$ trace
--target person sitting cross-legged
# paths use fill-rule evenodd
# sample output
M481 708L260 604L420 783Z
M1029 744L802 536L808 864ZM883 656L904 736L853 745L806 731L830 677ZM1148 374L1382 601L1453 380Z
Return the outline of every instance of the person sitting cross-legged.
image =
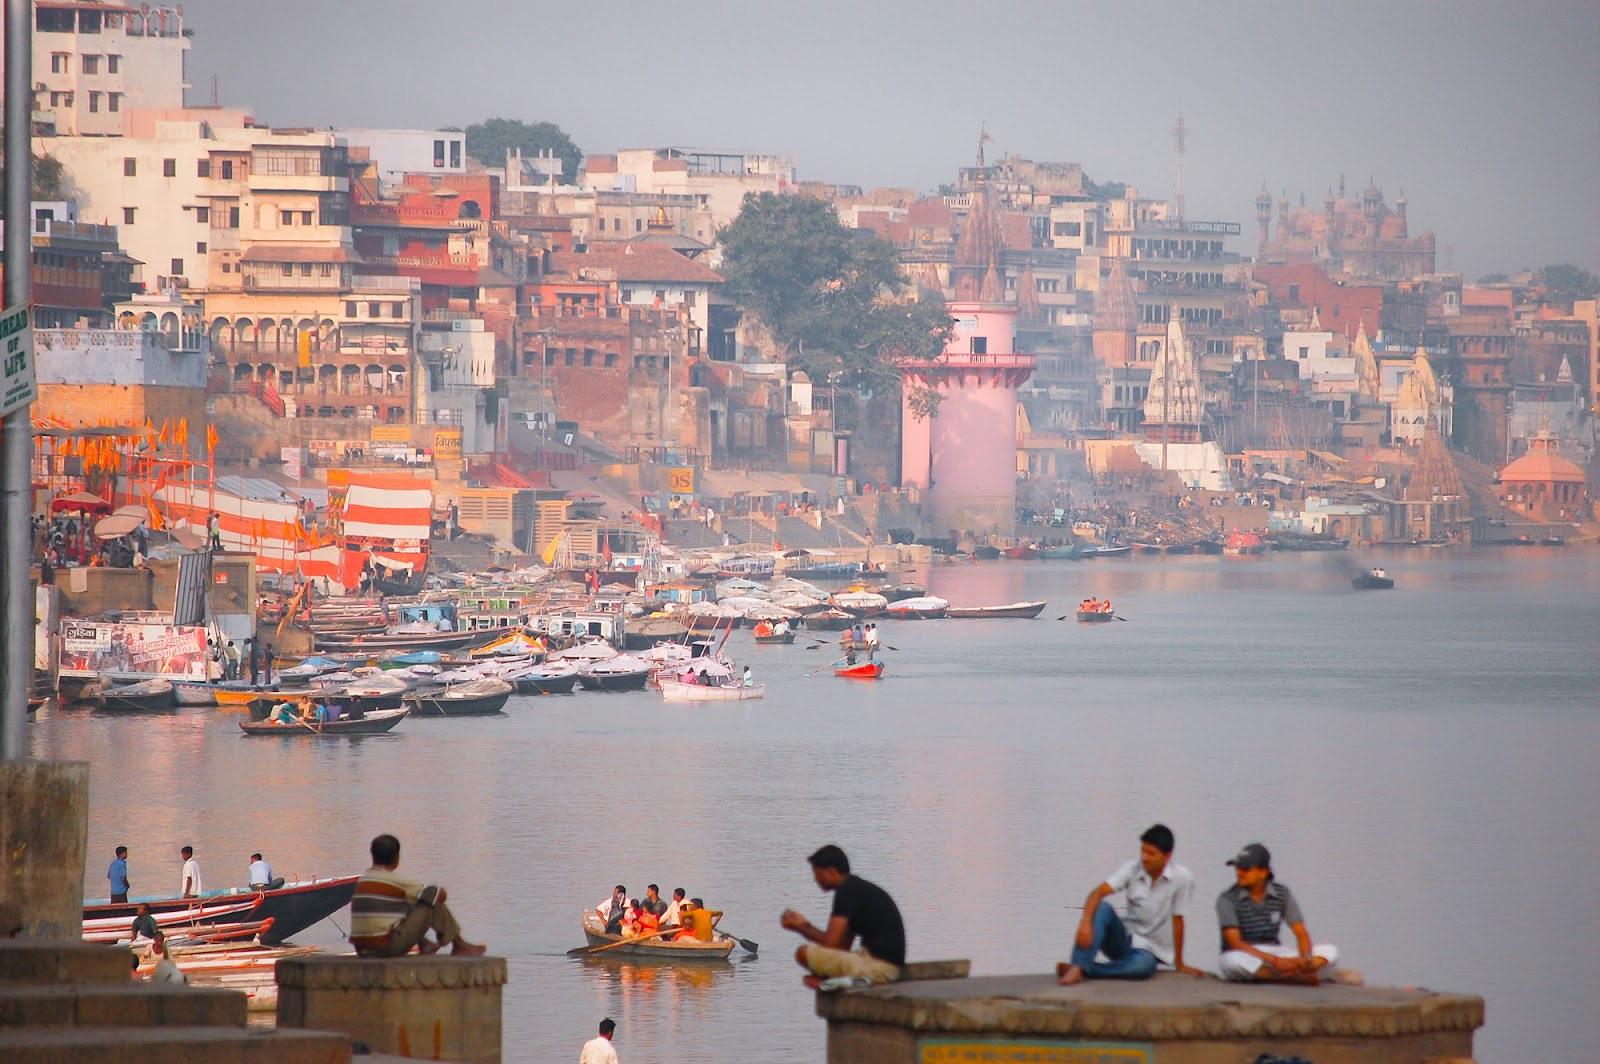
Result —
M373 838L370 848L373 866L364 872L357 883L351 904L352 920L350 942L360 957L399 957L416 947L424 954L431 954L449 943L453 955L477 956L486 953L486 946L467 942L447 905L445 888L412 880L395 873L400 859L400 841L387 833ZM432 942L424 936L431 929L436 937Z

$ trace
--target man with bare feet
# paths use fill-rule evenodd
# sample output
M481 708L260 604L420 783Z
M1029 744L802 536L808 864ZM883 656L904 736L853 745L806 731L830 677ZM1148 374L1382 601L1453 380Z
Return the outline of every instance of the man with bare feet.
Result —
M810 973L802 981L812 989L827 989L825 982L836 979L880 983L898 980L905 961L905 934L901 916L891 896L879 886L851 874L848 859L840 847L827 844L808 858L816 884L823 890L835 894L827 929L818 929L796 910L788 909L781 914L780 924L807 939L810 944L798 947L795 960ZM860 944L852 953L850 944L859 937Z
M1184 922L1195 884L1190 870L1170 860L1176 842L1172 831L1163 824L1152 825L1140 838L1140 857L1123 865L1088 895L1075 937L1071 960L1057 965L1058 983L1071 986L1087 978L1148 979L1162 963L1184 973L1197 976L1204 974L1183 962ZM1126 900L1126 916L1120 917L1107 898L1121 892Z
M358 955L373 957L399 957L417 947L422 954L432 954L448 943L454 956L477 956L485 954L487 946L470 943L462 937L458 924L445 903L447 894L441 886L427 885L395 874L400 858L400 841L387 833L373 838L370 848L373 864L359 879L351 904L352 918L350 940ZM425 937L428 930L434 931L434 941Z
M1222 978L1233 981L1265 981L1314 986L1325 981L1360 983L1360 975L1352 971L1334 972L1338 951L1333 945L1313 945L1297 901L1287 886L1277 882L1270 866L1270 853L1264 845L1251 842L1226 863L1235 868L1236 884L1221 894L1216 904L1223 946L1219 966ZM1280 945L1280 929L1285 923L1294 935L1296 947Z

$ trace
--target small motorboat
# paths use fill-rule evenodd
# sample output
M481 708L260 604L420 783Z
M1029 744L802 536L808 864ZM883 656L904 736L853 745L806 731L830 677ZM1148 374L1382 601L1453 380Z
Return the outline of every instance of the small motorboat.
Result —
M594 913L585 911L582 924L588 946L614 946L599 956L611 954L625 954L634 960L681 961L724 961L737 945L737 940L730 938L715 938L709 943L695 939L674 939L669 937L645 938L641 941L633 942L619 935L608 934Z
M1352 585L1354 589L1364 590L1394 589L1395 581L1389 577L1384 569L1375 567L1353 578Z
M578 681L585 689L605 691L634 691L643 689L653 670L651 663L630 655L617 656L580 667L578 671Z
M1032 560L1038 557L1039 549L1035 544L1028 542L1005 548L1002 552L1006 558L1013 560Z
M882 612L889 603L888 597L876 592L857 588L833 595L831 601L834 608L847 613L857 618L868 618ZM812 624L815 615L808 619L808 624Z
M859 662L853 665L839 665L834 668L835 675L842 678L864 680L874 680L880 678L884 674L886 667L882 661Z
M901 620L931 620L945 617L949 606L948 600L935 596L925 596L917 598L910 598L899 600L890 604L882 611L883 615Z
M109 687L98 698L99 708L107 711L130 712L159 712L173 709L176 705L173 685L170 680L155 678L129 684Z
M1129 556L1132 552L1132 545L1125 545L1111 546L1106 546L1082 549L1079 555L1080 559L1093 559Z
M1080 558L1083 553L1083 548L1077 544L1068 544L1043 547L1039 549L1038 557L1043 560L1075 560Z
M924 597L927 593L926 587L920 584L912 583L902 583L897 585L886 585L879 589L891 602L895 602L910 598Z
M483 678L449 685L440 690L408 695L406 699L417 716L448 716L487 715L501 712L514 690L513 684L498 678Z
M664 675L659 678L659 687L664 701L686 703L738 701L764 698L765 687L762 683L746 687L739 683L709 686L689 683Z
M1025 601L999 606L961 607L949 607L946 612L946 616L952 619L1030 619L1038 617L1048 603L1044 600L1029 602Z
M341 716L335 720L318 723L295 722L286 724L267 721L240 721L239 725L244 733L251 736L268 735L299 737L320 737L373 734L387 732L396 726L409 712L408 708L372 711L353 716Z
M549 661L539 664L525 667L505 674L502 678L511 683L518 694L534 695L557 694L570 694L578 679L579 668L575 663L560 661Z

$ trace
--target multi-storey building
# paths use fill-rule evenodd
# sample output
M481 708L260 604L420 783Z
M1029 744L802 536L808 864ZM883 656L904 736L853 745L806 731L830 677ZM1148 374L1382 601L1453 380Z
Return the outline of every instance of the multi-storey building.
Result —
M1336 197L1331 187L1320 212L1307 207L1303 193L1297 208L1291 211L1287 194L1280 198L1276 236L1271 233L1272 201L1265 187L1256 198L1260 262L1272 264L1317 263L1333 275L1359 279L1400 281L1434 273L1436 240L1432 232L1410 237L1406 218L1407 200L1402 191L1392 209L1385 203L1382 190L1370 181L1358 202L1345 198L1345 182L1341 176Z
M181 5L131 6L99 0L35 0L32 56L36 131L59 136L121 136L125 113L135 109L178 109L184 107L184 61L191 42L184 28Z
M32 240L31 298L33 322L36 328L99 327L110 325L112 304L131 295L131 261L119 248L117 227L77 221L68 202L34 202L31 226L6 227L0 219L0 248L8 237ZM4 276L4 266L0 263L0 281Z
M689 196L699 215L690 236L707 243L714 242L716 229L731 222L739 214L746 193L789 193L795 184L796 164L792 156L739 151L718 151L678 147L646 149L625 149L613 155L593 155L586 157L583 184L594 190Z

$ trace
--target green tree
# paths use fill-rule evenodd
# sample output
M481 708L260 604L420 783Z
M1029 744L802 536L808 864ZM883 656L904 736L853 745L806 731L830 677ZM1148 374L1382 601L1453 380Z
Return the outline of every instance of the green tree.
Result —
M1571 264L1555 264L1544 267L1538 274L1538 280L1545 289L1549 302L1570 307L1573 301L1596 298L1600 293L1600 280L1588 270Z
M1082 181L1083 190L1090 199L1104 201L1122 199L1125 195L1127 186L1125 182L1113 181L1097 183L1085 175Z
M721 267L731 295L763 323L783 349L784 360L807 374L813 381L868 394L900 389L900 362L939 355L948 339L953 324L942 302L913 300L894 247L869 232L846 229L830 205L808 195L747 194L738 217L717 233L724 252ZM938 396L920 389L910 404L922 416L934 415Z
M66 175L64 165L54 156L34 154L33 158L31 178L31 196L34 200L45 201L66 199ZM3 186L5 169L3 159L0 159L0 186ZM5 131L0 126L0 138Z
M526 123L520 120L496 117L465 127L467 152L485 166L496 167L503 166L506 150L520 147L524 156L537 156L541 151L550 152L562 160L565 167L563 177L568 184L576 181L583 154L571 138L554 123L546 122Z
M1484 275L1478 278L1477 283L1483 285L1491 285L1508 283L1510 279L1508 274L1501 272L1493 272Z

